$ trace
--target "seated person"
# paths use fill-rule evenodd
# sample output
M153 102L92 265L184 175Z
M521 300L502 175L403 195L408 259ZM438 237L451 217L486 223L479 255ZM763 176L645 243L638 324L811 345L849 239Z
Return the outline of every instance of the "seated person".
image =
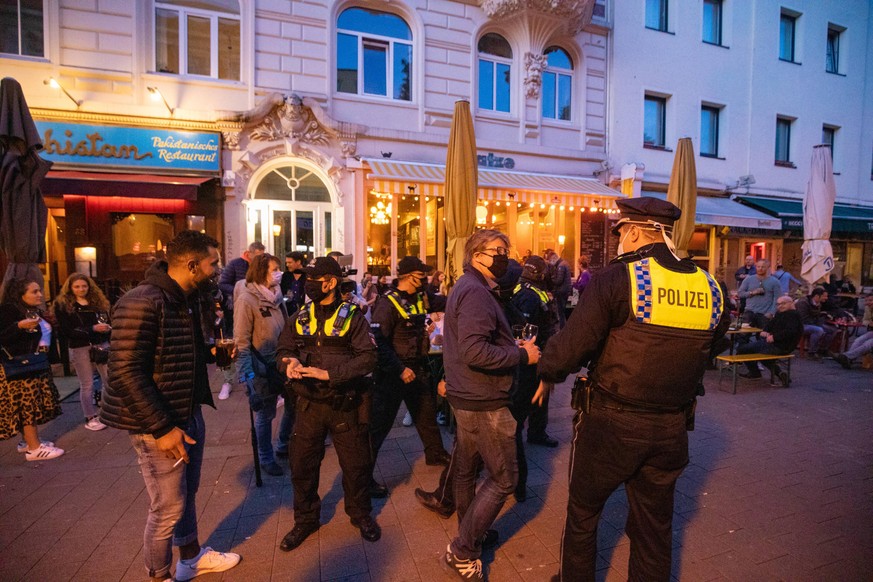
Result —
M854 340L851 346L845 353L834 356L837 362L846 369L851 369L852 361L868 353L873 353L873 296L867 296L865 299L865 309L862 323L867 326L868 331Z
M820 355L827 355L827 349L838 332L838 328L829 322L829 317L823 310L823 306L828 300L828 292L822 287L816 287L807 298L799 299L795 305L803 324L804 333L809 335L807 346L808 356L812 359L820 359Z
M775 316L765 324L764 329L759 335L759 339L741 346L737 350L739 354L763 354L786 355L794 351L804 332L804 328L799 314L795 309L794 301L786 294L777 299ZM774 361L764 361L764 365L781 381L783 387L788 387L790 379L787 373L781 370ZM752 378L760 378L761 374L759 370L757 361L745 362L748 369L747 374L740 374L745 377Z

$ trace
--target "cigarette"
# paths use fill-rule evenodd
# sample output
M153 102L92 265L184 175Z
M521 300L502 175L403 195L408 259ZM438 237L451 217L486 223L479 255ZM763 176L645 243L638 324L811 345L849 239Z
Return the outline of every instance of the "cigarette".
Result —
M174 468L178 467L180 463L181 463L185 460L183 459L185 458L181 457L174 463L173 468Z

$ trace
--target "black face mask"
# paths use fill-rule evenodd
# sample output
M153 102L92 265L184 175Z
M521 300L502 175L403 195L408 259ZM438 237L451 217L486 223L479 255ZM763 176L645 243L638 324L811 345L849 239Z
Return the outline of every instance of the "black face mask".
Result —
M327 297L330 291L325 291L322 289L323 281L305 281L304 288L305 293L314 303L319 303Z
M509 258L505 255L494 255L492 258L492 264L489 269L495 279L499 279L505 275L509 265Z

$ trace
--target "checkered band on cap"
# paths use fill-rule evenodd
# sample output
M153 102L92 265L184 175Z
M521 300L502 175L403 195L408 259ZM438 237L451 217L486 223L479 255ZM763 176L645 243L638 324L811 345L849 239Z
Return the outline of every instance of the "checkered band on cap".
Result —
M636 288L636 318L638 323L650 323L652 311L652 285L649 264L650 259L646 258L634 264Z
M718 325L722 309L722 295L721 288L709 272L702 269L700 270L706 275L712 294L713 303L712 304L712 312L710 322L710 329L715 329Z

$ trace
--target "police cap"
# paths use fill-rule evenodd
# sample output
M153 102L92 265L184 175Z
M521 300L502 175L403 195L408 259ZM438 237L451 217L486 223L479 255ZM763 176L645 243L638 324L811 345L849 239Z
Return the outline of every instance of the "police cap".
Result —
M342 270L337 261L329 257L318 257L308 266L304 270L308 278L320 278L326 276L331 276L340 279L343 277Z
M430 272L433 268L423 262L417 256L405 256L398 262L398 276L402 276L416 271L424 273Z
M653 197L644 196L636 198L616 200L616 204L620 211L620 219L612 229L612 233L617 235L620 227L627 222L643 222L652 221L671 228L674 223L681 215L681 210L670 202Z
M527 279L539 281L543 279L548 267L547 263L541 256L534 255L529 257L524 264L524 269L522 276Z

